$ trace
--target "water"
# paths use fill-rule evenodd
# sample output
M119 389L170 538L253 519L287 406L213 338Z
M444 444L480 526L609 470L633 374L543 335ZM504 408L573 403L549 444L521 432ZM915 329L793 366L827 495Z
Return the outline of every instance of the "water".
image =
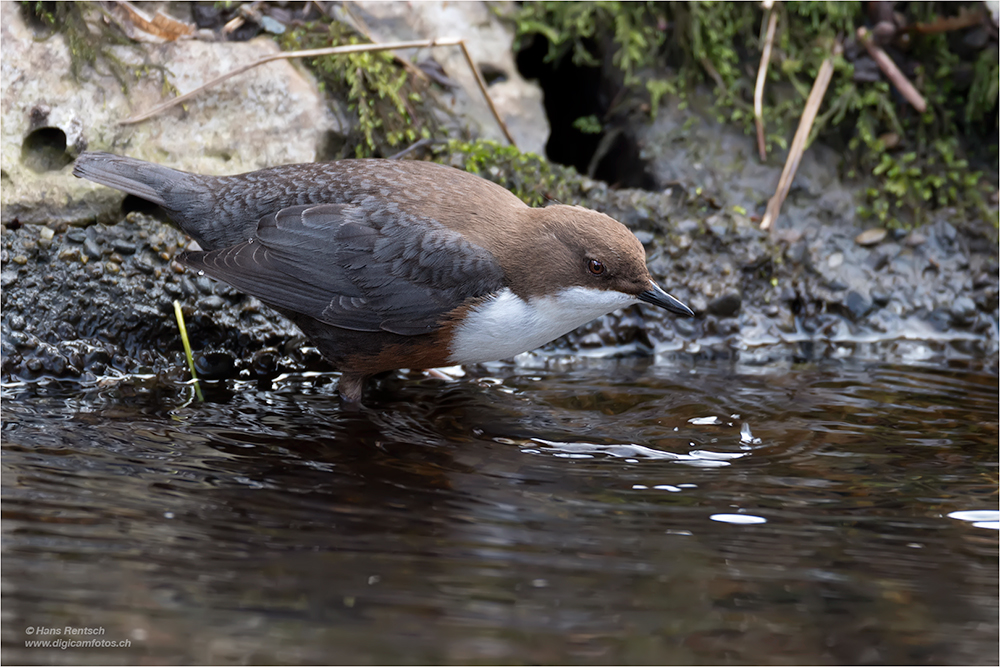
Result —
M56 384L6 387L3 405L3 661L9 664L322 663L992 664L998 662L998 382L995 370L843 364L758 367L729 364L653 365L643 360L587 360L535 369L497 365L452 382L410 376L388 378L371 407L355 413L339 408L331 375L286 377L269 387L232 384L207 388L205 403L192 402L190 387L139 378L92 388ZM90 628L125 647L28 648L25 641L93 638L66 635L65 627Z

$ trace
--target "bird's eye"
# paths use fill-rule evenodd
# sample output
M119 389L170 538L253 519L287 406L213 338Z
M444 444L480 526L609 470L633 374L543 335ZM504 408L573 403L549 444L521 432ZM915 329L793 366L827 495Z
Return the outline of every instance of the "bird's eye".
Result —
M604 273L605 267L601 261L594 259L590 259L588 262L588 269L591 274L596 275L600 275Z

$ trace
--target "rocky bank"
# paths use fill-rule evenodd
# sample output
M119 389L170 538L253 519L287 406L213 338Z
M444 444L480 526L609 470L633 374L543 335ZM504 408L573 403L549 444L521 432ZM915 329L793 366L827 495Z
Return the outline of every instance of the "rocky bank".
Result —
M152 212L123 212L121 194L73 178L70 159L84 149L109 149L207 173L233 173L272 164L312 160L347 121L336 102L329 104L305 70L288 64L261 79L232 79L223 90L146 126L117 126L114 121L150 100L127 99L95 73L82 84L67 80L68 55L58 36L36 43L11 2L3 5L3 225L0 231L0 286L2 290L2 372L4 382L60 378L89 381L125 374L159 374L178 379L187 375L172 304L182 303L199 371L205 378L269 378L283 371L327 368L322 359L290 324L266 306L208 278L193 275L172 259L189 241ZM964 363L996 368L998 360L998 252L996 219L960 220L943 210L933 223L912 231L870 229L854 215L861 193L839 179L836 153L819 145L809 149L775 231L758 230L757 220L776 184L782 161L759 165L751 139L715 123L709 114L665 103L657 117L634 130L658 183L655 190L619 190L586 178L570 176L575 202L607 213L628 225L646 246L650 269L663 286L698 312L693 320L676 319L652 308L633 307L597 320L525 359L544 360L550 352L574 354L656 354L665 358L725 357L760 363L848 358L928 363ZM197 51L224 70L239 48L267 52L274 45L260 37L248 44L185 42L150 47L151 54L174 67L185 51ZM510 93L521 119L542 114L535 94ZM66 135L62 151L38 140L46 127ZM533 128L520 131L538 145L546 122L540 117ZM45 72L39 57L53 63Z

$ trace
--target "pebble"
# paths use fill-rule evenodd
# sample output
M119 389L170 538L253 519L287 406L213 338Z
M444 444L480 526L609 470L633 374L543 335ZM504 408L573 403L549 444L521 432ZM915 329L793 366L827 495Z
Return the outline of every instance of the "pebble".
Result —
M235 375L235 360L232 355L226 352L211 352L207 353L199 354L194 357L195 367L198 375L207 380L218 380L230 378Z
M808 245L806 241L800 238L800 239L788 246L788 247L785 251L785 256L788 261L794 264L802 264L807 256L808 249Z
M96 241L91 238L87 238L83 245L84 252L90 259L100 259L102 255L102 250Z
M112 248L117 252L124 255L134 254L136 252L137 248L136 244L122 239L114 239L111 243Z
M741 295L735 291L730 291L710 301L708 305L708 312L721 317L729 317L735 315L740 309L742 302Z
M198 302L199 308L209 311L216 311L221 310L226 306L226 302L222 297L215 295L202 299Z
M872 304L862 294L852 289L847 295L845 299L845 305L854 321L860 320L871 310Z
M959 296L952 304L950 310L951 315L954 320L960 322L966 322L972 319L976 311L976 306L973 300L966 296Z
M954 242L957 238L957 229L953 225L946 221L940 222L939 228L944 239L949 242Z
M633 232L636 237L644 246L652 243L655 239L655 235L651 232L643 230L637 230Z
M841 291L847 289L848 285L839 279L835 279L826 284L828 288L833 291Z
M675 330L682 336L687 337L692 337L695 332L694 324L688 319L678 319L673 322Z
M213 286L212 281L206 276L198 276L194 281L196 286L202 293L207 294L212 294L213 290Z
M885 267L889 262L890 259L888 255L883 249L879 249L878 251L871 253L869 257L865 259L865 264L874 271L878 271Z
M865 246L875 245L884 240L887 235L887 231L882 228L873 228L864 231L855 237L855 241L858 245Z
M844 261L844 254L840 252L836 252L831 254L827 262L829 267L835 269L842 265Z

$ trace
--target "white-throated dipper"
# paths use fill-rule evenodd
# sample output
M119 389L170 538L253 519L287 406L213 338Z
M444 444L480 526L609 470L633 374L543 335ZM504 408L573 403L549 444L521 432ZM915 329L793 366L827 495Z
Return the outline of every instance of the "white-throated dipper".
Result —
M367 377L398 368L428 368L505 359L538 347L605 313L642 301L688 317L694 313L650 278L642 245L624 225L603 214L575 206L530 207L503 187L467 172L429 162L370 159L281 166L233 176L205 177L110 153L88 152L77 157L73 174L156 203L204 250L180 254L179 261L260 299L291 319L342 374L338 388L344 401L359 403Z

